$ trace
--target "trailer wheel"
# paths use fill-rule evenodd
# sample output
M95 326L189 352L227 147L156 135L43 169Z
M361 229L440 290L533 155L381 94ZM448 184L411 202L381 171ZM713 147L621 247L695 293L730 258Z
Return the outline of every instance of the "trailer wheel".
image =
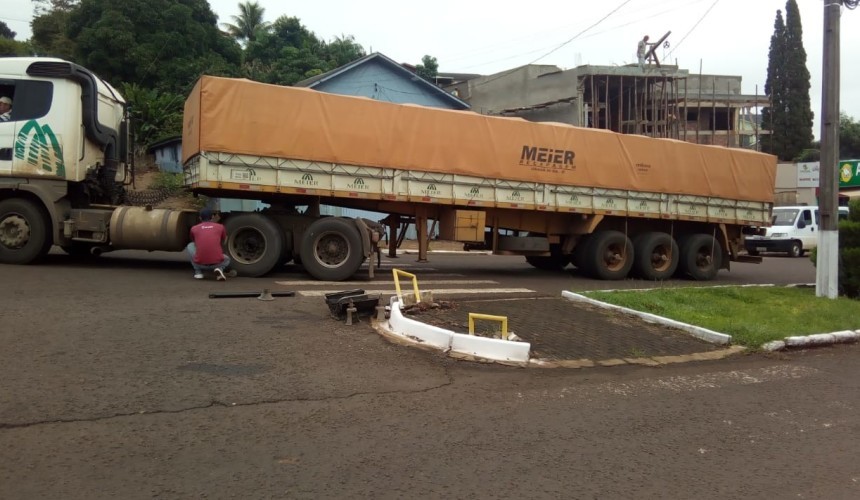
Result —
M563 254L562 253L560 244L550 244L550 256L526 256L525 258L527 263L540 270L557 271L564 269L570 261L570 257Z
M680 256L677 275L688 277L698 281L708 281L715 278L722 264L722 248L713 236L706 234L694 234L683 237L679 242Z
M280 262L283 251L283 234L278 225L267 217L257 214L242 214L228 217L224 224L228 234L226 252L231 260L231 268L235 269L241 276L256 277L262 276L272 271Z
M662 280L669 279L676 271L679 260L679 252L678 245L669 234L661 232L646 232L633 239L634 255L634 273L641 278L649 280Z
M48 252L52 244L52 240L50 228L51 224L49 217L37 204L29 200L13 198L0 202L0 262L10 264L27 264L36 262L44 257Z
M354 222L348 219L333 217L319 219L311 224L304 234L302 239L300 256L304 267L314 278L327 281L339 281L347 279L356 273L364 260L360 233Z
M597 232L591 235L584 251L584 270L592 277L605 280L620 280L625 278L632 268L634 256L634 248L629 238L623 233L611 230Z

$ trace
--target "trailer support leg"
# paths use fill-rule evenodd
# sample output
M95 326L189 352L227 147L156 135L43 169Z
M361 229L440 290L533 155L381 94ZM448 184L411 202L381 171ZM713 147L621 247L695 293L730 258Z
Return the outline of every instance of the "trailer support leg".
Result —
M388 256L391 258L397 258L398 232L400 224L400 217L396 215L391 214L387 217L389 228L388 235Z
M428 229L427 224L427 218L426 214L422 213L416 215L415 220L416 231L418 236L418 243L419 251L418 262L426 262L428 261L427 257L429 245Z

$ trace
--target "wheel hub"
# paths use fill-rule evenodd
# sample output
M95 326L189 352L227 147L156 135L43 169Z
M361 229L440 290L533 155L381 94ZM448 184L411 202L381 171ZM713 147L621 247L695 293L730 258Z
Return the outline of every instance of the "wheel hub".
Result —
M316 247L316 255L317 259L321 264L332 267L338 266L348 258L349 254L349 248L345 241L339 236L330 234L321 236L318 241Z
M232 252L236 260L244 264L251 264L260 260L265 251L266 247L265 239L260 234L255 231L247 230L243 230L236 235L232 247Z
M11 215L0 221L0 244L6 247L15 249L20 248L26 245L30 238L30 229L29 225L25 219L17 215Z

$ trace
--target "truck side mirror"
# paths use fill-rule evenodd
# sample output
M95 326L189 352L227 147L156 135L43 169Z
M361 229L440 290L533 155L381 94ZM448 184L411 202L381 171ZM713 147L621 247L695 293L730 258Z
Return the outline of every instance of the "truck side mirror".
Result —
M797 226L800 230L801 229L805 228L807 224L806 223L804 220L805 219L802 219L798 220Z

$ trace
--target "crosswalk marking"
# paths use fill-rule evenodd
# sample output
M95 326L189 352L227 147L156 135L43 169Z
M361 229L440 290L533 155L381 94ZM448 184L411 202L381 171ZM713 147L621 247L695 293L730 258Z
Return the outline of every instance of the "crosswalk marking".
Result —
M468 294L513 293L535 293L535 291L527 288L493 288L477 289L471 288L469 289L447 289L421 290L422 293L430 292L436 296ZM298 295L310 297L316 297L323 296L332 291L320 290L310 290L306 291L296 291ZM395 295L395 289L389 289L387 290L365 290L364 293L368 295Z
M400 266L398 265L386 266L384 263L383 266L374 268L375 272L388 272L394 269L402 269L412 273L419 272L433 272L437 270L437 268L423 267ZM367 268L366 264L362 268Z

